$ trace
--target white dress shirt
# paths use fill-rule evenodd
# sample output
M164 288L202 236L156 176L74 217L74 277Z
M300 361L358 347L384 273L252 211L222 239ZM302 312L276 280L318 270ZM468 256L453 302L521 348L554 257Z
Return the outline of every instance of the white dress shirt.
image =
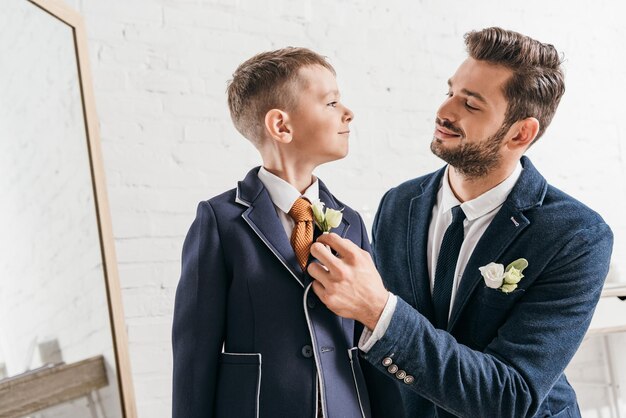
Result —
M266 170L264 167L261 167L258 173L259 178L266 188L275 207L278 216L289 239L290 239L295 223L288 213L297 199L302 196L306 198L313 203L319 199L319 182L315 176L313 182L305 191L302 195L296 188L284 180Z
M452 208L459 205L465 214L464 227L464 238L457 261L454 278L450 304L450 313L452 309L457 291L467 263L478 242L515 185L522 171L522 166L519 161L513 172L501 183L474 199L461 203L455 196L449 184L448 177L449 166L445 169L435 203L432 210L432 216L428 231L427 258L431 294L434 287L436 265L443 237L452 220ZM364 328L359 343L359 348L367 353L375 343L385 334L394 312L398 297L390 293L388 300L374 331Z

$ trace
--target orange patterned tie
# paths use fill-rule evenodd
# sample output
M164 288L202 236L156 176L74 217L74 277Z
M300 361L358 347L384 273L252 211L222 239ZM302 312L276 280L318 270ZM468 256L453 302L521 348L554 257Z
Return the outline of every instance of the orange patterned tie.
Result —
M300 197L294 203L288 214L294 219L295 225L291 237L291 244L294 250L297 259L303 271L305 270L313 240L313 214L310 202L304 198Z

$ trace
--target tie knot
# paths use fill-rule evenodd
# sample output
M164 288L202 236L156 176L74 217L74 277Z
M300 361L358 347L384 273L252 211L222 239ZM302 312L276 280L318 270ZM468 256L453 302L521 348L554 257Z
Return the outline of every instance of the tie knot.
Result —
M288 214L292 217L295 222L309 222L313 220L313 214L310 202L304 198L300 197L295 201Z
M465 220L466 216L462 209L460 205L456 206L451 209L453 218L451 223L455 223L462 222Z

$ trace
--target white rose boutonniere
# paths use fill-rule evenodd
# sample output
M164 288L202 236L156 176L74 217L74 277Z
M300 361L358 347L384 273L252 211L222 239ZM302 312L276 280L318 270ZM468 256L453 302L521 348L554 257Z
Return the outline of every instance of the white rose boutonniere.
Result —
M528 266L528 261L523 258L519 258L508 265L505 270L504 265L492 262L483 267L479 267L479 269L487 287L499 290L505 293L510 293L516 289L520 281L524 276L522 273L524 269Z
M324 209L324 203L317 199L311 206L315 223L320 230L324 233L329 233L333 227L334 229L341 224L342 218L342 212L340 211L329 208Z

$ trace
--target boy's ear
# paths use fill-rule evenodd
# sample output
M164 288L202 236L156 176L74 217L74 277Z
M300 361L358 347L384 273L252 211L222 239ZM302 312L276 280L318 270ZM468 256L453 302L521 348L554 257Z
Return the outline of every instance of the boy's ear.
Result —
M533 117L529 117L524 119L517 122L516 132L509 142L509 146L515 148L521 148L526 149L533 142L537 135L540 126L539 121Z
M266 113L264 123L265 123L265 127L272 139L282 143L290 143L293 137L289 123L289 117L287 113L279 109L271 109Z

